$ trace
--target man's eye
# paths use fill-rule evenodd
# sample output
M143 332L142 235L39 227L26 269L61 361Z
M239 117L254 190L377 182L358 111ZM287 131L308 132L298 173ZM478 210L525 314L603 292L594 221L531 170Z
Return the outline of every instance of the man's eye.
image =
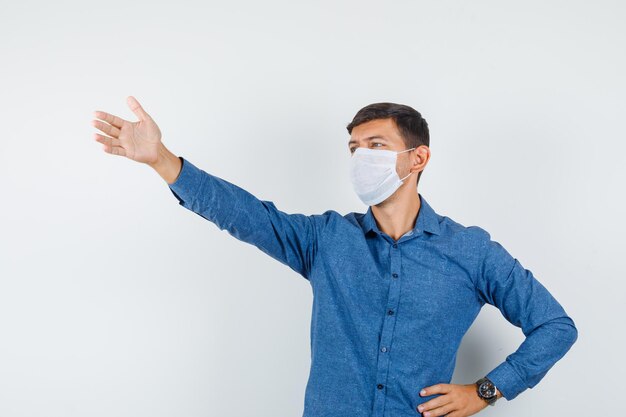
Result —
M378 145L385 146L381 143L374 142L374 143L371 144L374 145Z

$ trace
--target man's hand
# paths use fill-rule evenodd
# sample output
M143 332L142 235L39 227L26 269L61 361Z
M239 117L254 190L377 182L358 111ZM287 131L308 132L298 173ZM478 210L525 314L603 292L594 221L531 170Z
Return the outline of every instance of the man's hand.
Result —
M158 126L133 96L129 96L126 103L138 118L138 122L131 122L102 111L96 111L92 114L99 120L93 120L91 124L109 136L94 133L95 140L103 144L105 152L115 155L124 156L132 160L152 165L160 161L161 133Z
M450 384L441 383L423 389L419 395L426 396L437 394L443 394L418 406L417 411L422 413L423 417L434 417L438 416L455 417L466 417L475 414L490 405L487 402L479 397L477 391L476 383L466 385ZM497 394L499 399L502 395L498 390Z

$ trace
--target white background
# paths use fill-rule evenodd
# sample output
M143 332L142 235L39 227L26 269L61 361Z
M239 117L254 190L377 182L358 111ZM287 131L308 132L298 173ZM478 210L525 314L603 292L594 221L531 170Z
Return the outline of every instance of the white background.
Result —
M312 295L309 283L290 269L182 207L159 176L147 166L107 153L93 140L92 111L103 110L134 121L125 97L134 95L162 128L164 145L201 168L234 183L288 212L365 211L348 182L347 124L361 107L380 100L407 104L420 111L430 124L432 156L418 189L436 211L465 225L483 226L551 291L579 327L579 340L536 387L479 413L485 416L587 416L619 413L624 347L625 166L626 6L620 1L479 1L385 2L355 1L175 2L14 2L0 1L0 199L0 416L300 416L310 362L309 331ZM486 305L462 342L453 383L471 383L495 367L523 341L523 334L490 305Z

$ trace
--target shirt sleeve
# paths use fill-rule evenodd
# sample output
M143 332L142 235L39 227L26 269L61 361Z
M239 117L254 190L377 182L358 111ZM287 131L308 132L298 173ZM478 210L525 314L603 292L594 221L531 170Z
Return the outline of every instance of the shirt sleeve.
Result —
M478 295L482 303L488 303L498 308L509 322L522 329L525 339L514 353L508 355L504 361L486 375L496 386L507 400L512 400L524 390L535 386L555 363L564 356L577 339L578 332L574 322L559 303L551 294L534 276L532 272L524 268L517 259L510 255L501 244L490 239L489 233L485 232L487 236L481 265L479 269L477 285Z
M177 178L169 187L174 196L179 200L179 204L213 223L221 230L225 230L234 237L242 241L253 245L270 256L288 266L308 280L312 264L317 250L317 239L316 222L321 221L322 215L306 215L298 213L288 214L276 208L273 202L260 200L249 192L223 179L204 171L180 156L182 164L181 170Z

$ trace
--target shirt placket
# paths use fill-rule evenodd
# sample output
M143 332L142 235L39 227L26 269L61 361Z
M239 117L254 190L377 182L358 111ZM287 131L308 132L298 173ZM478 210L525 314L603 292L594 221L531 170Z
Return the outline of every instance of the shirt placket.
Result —
M391 351L400 293L400 277L401 255L400 246L396 243L390 244L390 268L386 278L390 280L388 295L380 342L378 349L378 355L375 392L374 405L374 417L383 417L387 392L387 383L389 375L389 367L390 361L389 356Z

